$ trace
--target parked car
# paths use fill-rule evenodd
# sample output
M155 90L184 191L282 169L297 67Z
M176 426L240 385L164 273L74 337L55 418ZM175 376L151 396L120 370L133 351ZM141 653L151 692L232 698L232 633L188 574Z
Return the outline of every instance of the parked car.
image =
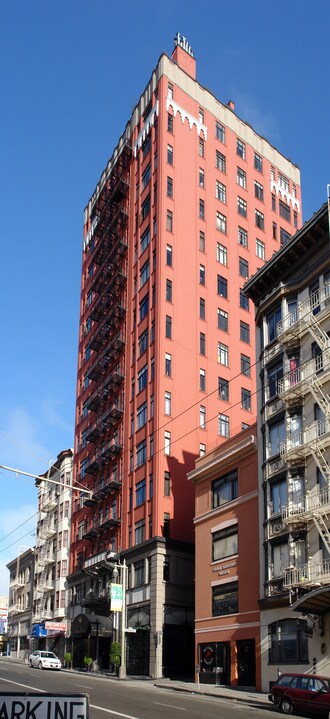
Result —
M310 675L294 673L283 673L274 684L268 697L284 714L288 715L302 712L322 718L328 717L330 709L330 678L317 675Z
M29 660L30 667L37 667L40 669L51 669L60 670L62 665L59 659L53 652L47 651L37 650L30 655Z

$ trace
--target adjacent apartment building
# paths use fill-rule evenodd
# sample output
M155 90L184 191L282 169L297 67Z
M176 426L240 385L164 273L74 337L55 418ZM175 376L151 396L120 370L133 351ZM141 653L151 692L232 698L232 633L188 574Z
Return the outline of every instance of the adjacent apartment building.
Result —
M65 634L70 631L67 622L67 576L69 569L70 529L73 465L73 449L68 449L61 452L49 471L35 481L38 488L38 509L36 533L33 608L31 636L31 649L50 649L63 658L65 646Z
M127 625L132 631L127 634L127 673L159 676L194 671L193 627L194 617L194 487L186 479L197 458L254 422L256 415L254 364L254 308L243 291L243 285L301 225L300 170L236 114L233 101L225 105L196 80L196 61L187 40L178 33L172 57L162 54L85 209L83 246L75 435L74 479L93 493L91 497L76 497L73 502L69 585L72 619L85 612L103 617L109 613L110 552L128 564Z
M330 500L329 490L330 474L330 339L330 257L328 208L324 204L286 245L280 249L246 285L245 290L256 306L258 376L259 476L261 542L260 547L261 569L260 591L261 621L261 659L264 692L269 689L269 683L275 679L277 670L310 671L328 675L330 669L328 648L330 639L329 604L330 588L330 526L329 522Z
M33 588L34 576L34 560L35 562L34 548L29 548L20 552L18 556L6 565L10 573L9 580L8 625L8 637L10 653L13 658L22 659L26 659L29 653L32 621Z
M260 659L259 561L258 482L257 428L255 424L196 460L196 468L187 475L195 487L195 512L196 580L195 639L197 678L200 683L219 683L233 686L248 687L261 690Z

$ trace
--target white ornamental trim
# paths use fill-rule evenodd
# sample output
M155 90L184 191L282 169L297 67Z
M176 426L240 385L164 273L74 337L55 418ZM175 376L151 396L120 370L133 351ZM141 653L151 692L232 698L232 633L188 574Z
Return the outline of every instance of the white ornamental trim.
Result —
M292 204L292 208L296 206L298 211L300 211L300 203L295 196L287 191L279 184L273 180L271 180L271 192L275 191L273 192L278 196L280 193L282 197L286 199L287 204Z
M138 136L133 149L134 156L136 158L137 150L141 148L155 121L155 117L157 117L159 113L159 101L157 100L156 104L151 110L147 117L144 125Z
M207 140L207 127L203 124L196 118L189 113L183 108L176 103L173 99L167 97L166 102L166 110L168 111L171 106L175 117L178 112L181 117L182 124L184 124L185 119L187 119L191 130L194 124L195 125L199 136L203 132L205 140Z

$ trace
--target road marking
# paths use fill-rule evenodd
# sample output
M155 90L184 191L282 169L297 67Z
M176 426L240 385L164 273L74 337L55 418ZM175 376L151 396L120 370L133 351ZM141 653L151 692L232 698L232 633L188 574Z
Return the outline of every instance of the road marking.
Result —
M75 686L77 686L85 688L92 689L93 687L87 685L83 685L76 683Z
M175 705L168 705L164 703L156 702L153 703L155 704L167 707L172 708L178 709L182 711L186 711L186 709Z
M139 718L134 716L121 713L117 711L106 709L106 708L95 705L89 704L90 708L94 708L98 710L103 711L110 714L122 717L125 719L139 719Z
M38 688L32 687L28 685L23 684L12 680L7 680L1 677L0 676L0 680L20 686L24 687L25 688L30 689L34 691L37 691L41 693L48 693L44 690L42 690Z

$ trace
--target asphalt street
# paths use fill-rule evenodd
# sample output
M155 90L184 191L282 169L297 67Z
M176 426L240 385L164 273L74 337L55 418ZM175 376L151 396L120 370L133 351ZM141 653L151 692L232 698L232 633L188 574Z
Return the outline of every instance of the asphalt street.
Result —
M120 681L113 678L84 673L59 672L33 669L26 665L0 662L0 692L27 692L80 693L89 695L90 709L90 719L105 719L106 715L126 719L197 719L203 717L210 719L242 719L253 714L260 719L274 719L274 710L271 704L265 708L242 703L238 704L230 699L201 696L193 693L177 692L155 686L151 680L128 680Z

